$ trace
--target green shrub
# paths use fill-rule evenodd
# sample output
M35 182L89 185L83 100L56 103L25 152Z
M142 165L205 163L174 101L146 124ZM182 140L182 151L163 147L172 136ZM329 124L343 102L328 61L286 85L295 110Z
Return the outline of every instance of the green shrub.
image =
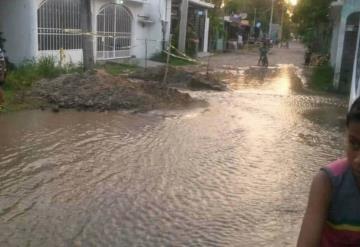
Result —
M65 73L84 72L81 65L75 65L71 63L63 66L59 66L56 62L55 57L43 57L38 60L27 60L18 66L8 71L8 72L5 84L2 87L4 91L5 103L2 109L0 109L0 112L8 112L21 110L26 109L33 109L38 107L44 103L36 99L26 98L26 91L31 87L34 82L43 78L53 78Z
M36 62L32 60L27 60L20 64L16 69L9 72L6 79L6 85L12 88L16 89L20 89L24 87L30 86L33 82L40 78L38 74L36 66Z
M41 57L37 62L35 65L37 70L38 75L41 77L49 78L53 78L58 76L65 71L64 70L62 67L58 66L56 66L55 60L54 58L50 56L45 56L47 57Z
M332 84L333 80L334 72L333 68L328 64L324 64L316 67L313 70L310 79L310 87L317 90L332 90L333 86Z
M34 82L43 78L54 78L62 74L68 73L79 72L81 71L81 68L72 64L68 64L62 67L57 65L55 58L51 56L43 57L37 60L27 60L20 64L16 69L10 70L7 76L5 87L15 89L20 89L31 86L33 82Z

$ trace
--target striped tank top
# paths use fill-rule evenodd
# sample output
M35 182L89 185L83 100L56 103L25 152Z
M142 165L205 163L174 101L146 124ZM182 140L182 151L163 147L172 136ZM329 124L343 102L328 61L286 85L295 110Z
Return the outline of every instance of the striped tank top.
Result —
M324 229L321 242L321 247L360 246L360 190L357 185L356 180L352 172L351 168L346 159L336 161L321 169L323 171L327 174L330 179L332 188L331 200L329 208L327 220Z

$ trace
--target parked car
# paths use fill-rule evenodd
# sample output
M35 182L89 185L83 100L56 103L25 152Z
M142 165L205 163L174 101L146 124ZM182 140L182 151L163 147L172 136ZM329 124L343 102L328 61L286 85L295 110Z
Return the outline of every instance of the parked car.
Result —
M0 47L0 85L4 83L6 78L6 74L7 70L6 65L5 53Z

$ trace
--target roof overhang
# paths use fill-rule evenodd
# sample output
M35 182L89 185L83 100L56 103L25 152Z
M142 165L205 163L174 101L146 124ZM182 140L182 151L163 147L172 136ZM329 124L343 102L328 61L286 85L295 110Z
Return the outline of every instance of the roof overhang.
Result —
M196 5L200 7L201 7L205 8L210 9L214 8L214 4L209 3L199 0L189 0L189 3Z

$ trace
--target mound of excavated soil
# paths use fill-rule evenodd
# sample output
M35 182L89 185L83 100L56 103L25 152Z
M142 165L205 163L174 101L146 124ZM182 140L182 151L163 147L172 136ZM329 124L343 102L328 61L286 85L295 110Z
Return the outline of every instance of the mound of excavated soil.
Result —
M190 90L204 90L227 91L227 85L211 74L205 75L207 74L200 73L196 70L191 72L191 69L183 69L185 68L178 69L174 67L169 67L168 75L167 79L167 83L172 86L184 87ZM162 81L165 73L165 67L159 67L150 69L146 71L142 70L129 75L133 78L141 79L143 80Z
M52 80L41 80L34 85L32 95L44 99L49 103L57 106L61 108L70 108L82 110L98 110L103 111L108 110L131 109L147 110L163 108L179 108L188 106L199 101L191 98L189 94L183 93L171 88L161 87L158 82L130 79L119 76L112 76L102 71L98 71L93 73L78 74L72 75L64 75Z

